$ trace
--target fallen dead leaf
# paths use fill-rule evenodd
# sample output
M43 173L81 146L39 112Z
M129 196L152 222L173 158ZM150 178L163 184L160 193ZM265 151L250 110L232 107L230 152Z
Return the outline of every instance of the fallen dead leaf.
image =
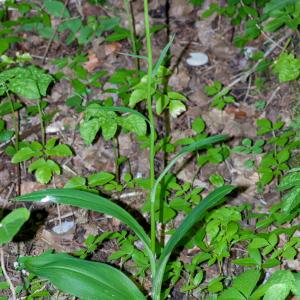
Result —
M114 42L113 43L109 43L104 45L104 51L106 56L107 56L118 51L122 48L122 45L120 43Z
M233 114L236 120L237 119L244 119L247 115L246 111L241 110L240 108L233 105L228 105L225 109L226 112L230 114Z
M99 66L101 62L100 61L96 55L94 51L92 49L88 51L88 61L85 63L84 64L85 69L90 73L94 71L94 69L95 69Z
M29 181L23 181L21 185L21 190L22 194L25 194L40 190L46 188L46 185L41 184L37 182Z

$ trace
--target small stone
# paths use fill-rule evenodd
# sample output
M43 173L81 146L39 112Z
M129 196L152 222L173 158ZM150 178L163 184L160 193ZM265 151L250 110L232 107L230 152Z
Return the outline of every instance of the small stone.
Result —
M73 221L63 221L65 222L60 222L62 223L58 225L53 227L52 230L57 234L64 234L68 232L73 229L74 229L75 225Z
M189 54L190 56L186 61L188 65L193 66L202 66L207 64L209 60L207 55L205 53L199 52L194 52Z

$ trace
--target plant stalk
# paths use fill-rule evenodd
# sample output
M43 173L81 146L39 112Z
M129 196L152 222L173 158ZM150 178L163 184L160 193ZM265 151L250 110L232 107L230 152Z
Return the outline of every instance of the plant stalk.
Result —
M19 149L19 128L18 113L14 108L14 102L8 91L6 89L6 94L9 101L11 112L12 114L13 124L15 132L15 145L16 153ZM21 170L20 163L18 163L16 167L17 179L17 195L20 195L21 193Z
M42 145L45 146L46 142L46 133L44 123L43 117L43 113L41 105L41 99L38 99L37 105L38 107L40 123L41 131L42 141Z
M14 286L7 272L5 267L4 252L2 247L0 247L0 263L3 274L5 279L9 285L10 290L12 295L12 300L17 300L16 293Z
M151 93L152 85L152 77L153 65L152 50L150 28L149 15L148 4L148 0L144 0L144 7L145 29L146 34L147 56L148 65L147 80L147 101L148 117L151 124L150 129L150 152L149 156L150 166L150 190L152 191L155 181L155 174L154 165L155 151L154 144L155 140L154 119L152 108L152 97ZM155 209L155 201L152 201L151 204L150 214L151 222L151 249L155 257L156 251L156 232Z
M130 32L130 37L132 48L132 50L135 56L139 56L139 52L137 48L136 37L135 22L133 13L132 9L131 0L124 0L124 4L129 24ZM135 61L136 69L139 70L140 68L140 62L138 57L135 57Z

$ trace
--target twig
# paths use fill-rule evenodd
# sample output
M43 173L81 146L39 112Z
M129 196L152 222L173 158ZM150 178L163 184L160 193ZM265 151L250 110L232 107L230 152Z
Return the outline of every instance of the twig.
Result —
M274 44L281 49L283 49L280 45L279 43L278 43L274 40L264 31L262 26L256 23L256 25L255 25L260 31L263 36L268 40ZM248 16L251 20L255 20L252 15L248 14ZM241 3L244 8L245 6L245 5L242 0Z
M250 75L248 85L246 92L246 94L243 101L246 102L246 100L247 100L249 96L249 92L251 87L252 82L252 78Z
M44 53L43 57L42 62L45 63L46 57L49 51L51 45L54 39L58 29L58 25L57 25L54 30L49 40ZM61 17L60 15L59 20L61 20L64 13L68 4L69 0L66 0L65 5L64 3L64 7L61 11Z
M131 44L134 55L137 56L139 55L139 52L137 48L136 39L136 35L135 20L132 7L132 4L130 0L124 0L124 4L127 16L128 22L129 22L130 34ZM136 69L139 70L140 68L140 61L138 57L136 57L135 60Z
M277 43L272 45L265 53L263 57L256 62L250 69L236 79L234 80L226 86L217 94L212 98L211 102L212 102L217 98L221 96L227 91L229 90L238 83L241 82L245 82L250 75L256 71L256 69L260 63L272 53L277 47L281 43L292 35L292 32L288 32L287 34L280 39Z
M282 87L278 86L272 93L265 106L265 110L267 107L272 101L273 100L280 89Z
M0 247L0 254L1 268L6 281L8 282L12 296L12 298L13 300L17 300L16 296L16 292L13 284L9 276L6 271L4 257L4 252L2 247Z

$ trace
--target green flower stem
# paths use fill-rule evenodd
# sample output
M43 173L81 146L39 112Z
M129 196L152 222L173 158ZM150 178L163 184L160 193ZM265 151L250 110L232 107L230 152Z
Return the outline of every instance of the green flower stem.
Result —
M14 108L14 102L8 91L9 90L6 90L6 94L9 101L11 111L12 115L13 123L15 134L15 147L16 153L19 149L19 123L17 115L18 113ZM16 167L17 179L17 195L20 195L21 193L21 170L20 163L18 163Z
M146 33L147 55L148 63L147 86L147 101L148 117L151 124L150 129L150 153L149 157L150 163L150 190L152 191L155 181L155 172L154 167L155 149L154 144L155 140L154 119L152 108L152 98L151 94L152 78L153 65L152 50L150 30L149 16L148 7L148 0L144 0L144 7L145 29ZM150 216L151 220L151 250L155 256L156 250L156 232L155 209L155 203L151 202Z
M38 107L40 123L42 139L42 145L45 146L46 142L46 133L44 123L43 117L43 113L41 105L41 99L38 99L37 105Z
M15 131L15 147L17 152L19 149L19 126L18 121L16 116L16 112L14 108L14 105L13 100L10 95L8 91L6 91L7 98L8 98L12 115L14 129Z
M118 183L120 180L120 168L118 160L119 158L119 147L118 138L116 137L114 138L113 139L113 149L114 159L115 169L116 179Z
M2 271L3 274L6 281L9 285L10 291L11 291L12 299L15 300L17 299L16 294L16 292L13 284L8 274L7 273L5 266L4 253L4 251L2 247L0 247L0 264Z
M137 48L136 41L136 34L135 25L134 16L132 12L132 9L130 0L124 0L124 4L130 29L130 36L132 48L134 55L137 56L139 55L139 52ZM140 65L139 58L137 57L135 57L135 61L136 69L138 70L140 69Z

